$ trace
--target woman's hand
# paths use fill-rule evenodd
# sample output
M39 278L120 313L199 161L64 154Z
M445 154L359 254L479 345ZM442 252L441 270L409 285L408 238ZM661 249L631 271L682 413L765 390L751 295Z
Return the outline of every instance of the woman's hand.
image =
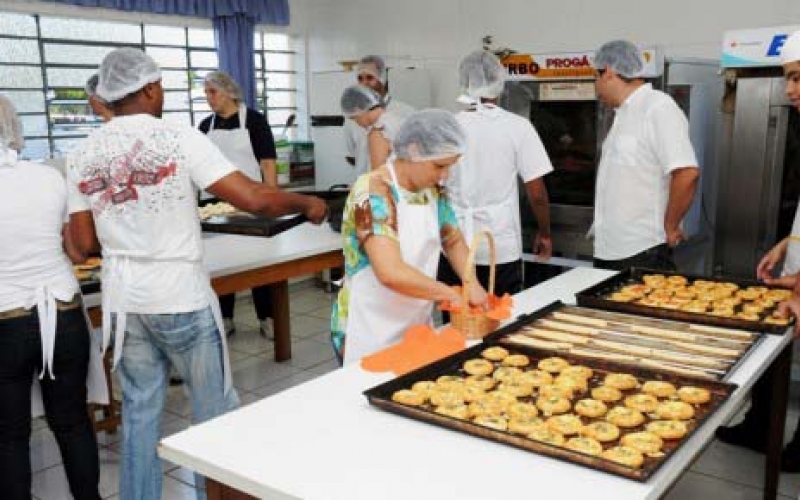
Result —
M795 317L795 324L793 334L793 338L797 338L800 337L800 297L794 295L789 299L780 303L778 307L778 312L784 317L788 317L790 313Z
M775 267L785 256L788 245L788 237L777 244L764 255L758 265L756 271L757 278L769 284L779 284L770 282L774 279L772 273Z
M489 306L488 301L488 295L484 288L477 282L473 282L470 286L468 292L468 297L469 305L476 307L481 307L485 310L487 310Z
M761 279L767 285L793 289L797 286L797 282L798 274L788 275L775 278L769 277Z

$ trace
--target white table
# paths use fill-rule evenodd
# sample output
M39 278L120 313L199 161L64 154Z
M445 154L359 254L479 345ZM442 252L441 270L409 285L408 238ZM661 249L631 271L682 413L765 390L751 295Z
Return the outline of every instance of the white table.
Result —
M273 285L272 308L275 339L275 361L284 361L291 358L290 322L288 280L293 277L304 275L343 265L341 235L331 230L327 224L317 226L306 223L271 238L208 233L203 234L204 252L204 261L211 275L213 289L221 295L249 289L260 285ZM84 296L88 309L97 308L100 304L100 293Z
M393 377L389 374L365 373L359 366L350 366L164 439L158 450L162 457L254 497L269 499L297 498L312 499L463 499L532 498L611 500L656 499L663 495L713 437L714 430L732 417L755 380L778 355L788 351L789 335L767 335L730 378L740 386L731 397L647 483L639 483L388 413L370 406L361 392ZM515 315L533 311L556 300L574 303L574 293L613 274L606 270L575 269L519 294L515 300Z

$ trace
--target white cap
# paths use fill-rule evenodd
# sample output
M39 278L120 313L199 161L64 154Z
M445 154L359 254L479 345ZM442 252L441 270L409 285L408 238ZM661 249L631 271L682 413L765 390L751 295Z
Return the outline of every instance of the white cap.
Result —
M96 94L106 102L111 103L140 90L146 85L161 80L161 73L159 67L152 58L140 49L132 48L121 48L112 51L105 56L98 70L98 82Z
M800 30L790 35L786 40L781 50L781 64L787 64L793 62L800 61Z

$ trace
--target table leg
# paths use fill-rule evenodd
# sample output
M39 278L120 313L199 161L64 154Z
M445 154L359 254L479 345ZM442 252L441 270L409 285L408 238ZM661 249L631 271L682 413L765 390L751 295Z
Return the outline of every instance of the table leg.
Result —
M257 500L256 498L213 480L206 477L206 486L207 500Z
M777 497L781 463L781 457L788 399L788 392L792 353L792 343L789 343L776 358L770 371L770 385L771 389L770 408L770 419L767 440L764 494L764 500L773 500Z
M291 342L290 321L289 292L288 281L284 281L276 282L272 287L272 300L273 322L275 341L275 361L280 362L291 359Z

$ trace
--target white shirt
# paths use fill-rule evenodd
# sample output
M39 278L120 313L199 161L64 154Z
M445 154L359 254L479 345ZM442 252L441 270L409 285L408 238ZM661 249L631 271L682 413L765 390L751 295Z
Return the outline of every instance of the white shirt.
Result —
M452 167L446 183L447 193L459 221L459 225L469 244L474 233L484 228L491 231L495 239L498 263L512 262L521 258L522 243L519 201L518 176L526 183L539 178L552 171L553 167L539 136L530 121L497 106L481 106L475 111L462 111L456 114L456 119L467 133L467 150L458 163ZM481 247L476 254L476 262L483 265L490 264L488 251Z
M671 173L678 168L697 167L698 163L689 136L687 119L671 97L645 83L630 95L616 111L613 124L603 145L597 177L594 216L594 257L606 260L620 260L666 242L664 219L668 202Z
M56 299L67 301L72 298L79 290L77 281L73 274L71 264L63 249L61 231L67 215L67 191L64 180L58 172L49 166L20 160L12 167L0 167L0 197L3 201L3 213L0 219L0 311L23 307L30 308L35 300L34 294L37 287L46 286Z
M356 178L357 177L371 170L368 139L367 135L369 131L359 126L353 119L346 119L344 129L345 138L347 149L347 154L355 159ZM387 96L388 103L386 107L384 115L390 114L394 116L388 119L393 122L397 121L397 129L405 118L414 112L414 108L409 105Z
M198 310L207 306L208 278L202 267L203 250L196 195L197 190L204 189L236 169L204 134L188 126L162 120L146 114L117 117L90 135L82 145L68 158L67 167L70 213L92 210L98 238L105 254L124 255L130 258L130 278L125 291L126 312L150 314L178 313Z

